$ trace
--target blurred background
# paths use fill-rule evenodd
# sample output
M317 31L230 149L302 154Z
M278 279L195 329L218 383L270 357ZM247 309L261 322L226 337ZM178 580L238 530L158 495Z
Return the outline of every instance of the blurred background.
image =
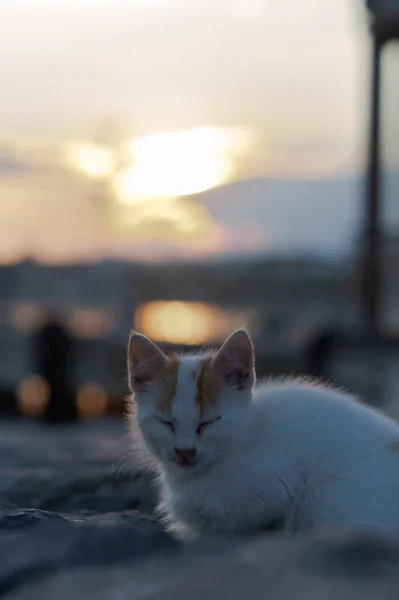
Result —
M235 328L246 326L254 338L260 375L287 373L316 375L344 386L399 417L399 164L399 1L391 0L285 0L2 0L0 11L0 410L3 414L45 418L52 421L122 413L127 389L125 354L129 330L134 327L172 351L217 344Z

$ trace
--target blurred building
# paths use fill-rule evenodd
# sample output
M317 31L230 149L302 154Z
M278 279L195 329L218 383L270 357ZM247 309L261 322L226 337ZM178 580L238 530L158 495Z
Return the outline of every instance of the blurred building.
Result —
M79 387L88 382L97 382L118 395L126 393L125 349L129 331L135 326L159 342L186 347L218 343L235 328L246 326L253 334L259 354L284 360L297 354L315 330L326 324L336 323L341 325L355 322L357 313L356 300L356 270L353 266L314 260L286 258L251 262L231 263L148 265L111 261L91 265L47 266L30 261L0 268L0 283L2 294L0 353L0 387L13 387L22 379L33 372L31 339L45 323L54 319L65 327L74 341L74 386Z

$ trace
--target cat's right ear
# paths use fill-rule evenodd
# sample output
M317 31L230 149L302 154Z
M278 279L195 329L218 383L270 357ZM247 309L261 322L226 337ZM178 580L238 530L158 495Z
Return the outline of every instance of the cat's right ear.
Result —
M254 362L254 351L252 343L248 333L244 330L236 330L225 342L214 358L213 363L223 380L241 390L247 389L252 387L255 379Z
M142 390L146 383L154 381L161 371L167 364L167 359L163 352L145 336L136 332L132 332L130 336L128 347L128 363L129 385L132 391L135 392Z

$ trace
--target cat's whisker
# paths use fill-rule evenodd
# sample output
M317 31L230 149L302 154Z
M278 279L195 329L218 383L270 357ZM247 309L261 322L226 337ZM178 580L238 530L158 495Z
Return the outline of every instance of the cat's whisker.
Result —
M116 464L111 465L111 475L113 476L116 471L117 473L117 479L118 481L120 467L121 468L123 468L127 461L127 458L123 457L116 462Z

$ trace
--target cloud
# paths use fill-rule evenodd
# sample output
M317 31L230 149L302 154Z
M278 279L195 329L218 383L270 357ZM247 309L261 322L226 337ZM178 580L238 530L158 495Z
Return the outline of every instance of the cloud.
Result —
M32 165L27 162L20 157L8 147L4 147L0 145L0 177L5 177L11 175L21 174L28 173L32 170Z

